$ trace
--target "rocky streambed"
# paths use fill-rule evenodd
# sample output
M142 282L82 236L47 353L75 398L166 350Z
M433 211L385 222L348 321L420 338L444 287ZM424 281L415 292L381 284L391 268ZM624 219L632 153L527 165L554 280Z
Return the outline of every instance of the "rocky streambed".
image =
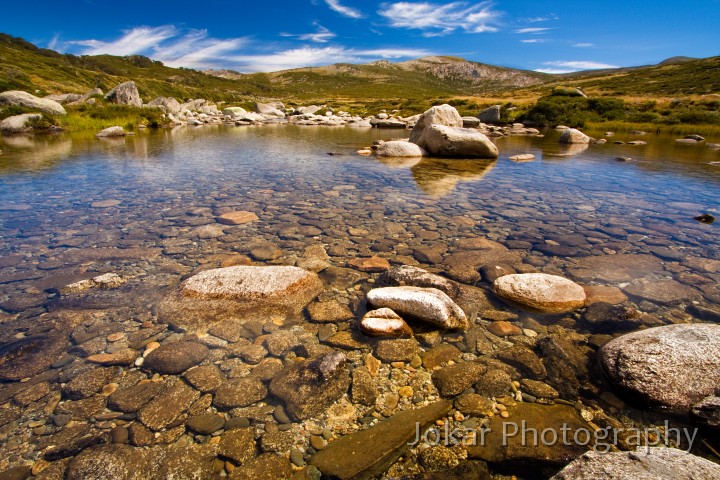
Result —
M96 147L79 142L61 148L63 160L72 152L85 160L46 163L28 173L13 171L3 177L0 327L0 437L4 454L0 469L7 478L348 478L595 478L591 472L613 469L617 477L717 478L717 462L718 255L714 226L692 219L713 203L712 175L693 170L660 182L663 164L614 162L615 152L562 164L546 158L529 138L506 144L489 172L427 158L410 166L356 156L357 148L385 138L332 131L332 140L320 133L268 128L253 131L167 133L169 141L142 134ZM536 162L516 164L507 154L534 152ZM638 445L667 445L675 449L634 451ZM557 138L542 147L553 151ZM613 181L599 182L601 171Z

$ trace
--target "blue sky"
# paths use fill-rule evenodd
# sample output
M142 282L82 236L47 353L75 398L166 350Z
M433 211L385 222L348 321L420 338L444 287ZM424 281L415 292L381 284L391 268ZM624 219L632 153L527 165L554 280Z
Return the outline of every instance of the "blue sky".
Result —
M145 55L174 67L234 69L243 72L270 71L343 62L364 63L381 59L396 61L430 55L453 55L484 63L557 73L588 69L654 64L676 55L703 57L720 55L720 0L689 0L681 2L666 0L544 1L540 0L450 1L284 0L265 1L231 0L160 1L36 0L26 3L12 2L2 8L0 31L23 38L38 45L67 53L84 54Z

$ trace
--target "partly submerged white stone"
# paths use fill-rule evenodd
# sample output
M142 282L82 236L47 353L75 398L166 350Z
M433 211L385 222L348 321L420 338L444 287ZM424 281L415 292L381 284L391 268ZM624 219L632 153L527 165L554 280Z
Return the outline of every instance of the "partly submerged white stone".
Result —
M377 308L386 307L402 315L407 315L445 329L463 329L468 327L468 321L464 312L446 293L434 288L423 288L407 286L387 287L370 290L367 295L368 303Z
M387 308L380 308L380 309L368 311L361 320L359 325L361 330L366 334L372 336L379 336L398 337L407 335L411 336L413 334L412 330L402 318L395 312L391 309Z
M427 154L424 149L417 145L403 140L397 140L393 141L388 141L379 145L375 153L380 156L393 157L421 157Z
M571 311L584 305L586 298L585 290L579 285L566 278L542 273L528 273L506 275L496 279L494 283L494 290L497 295L525 307L547 313L562 313Z

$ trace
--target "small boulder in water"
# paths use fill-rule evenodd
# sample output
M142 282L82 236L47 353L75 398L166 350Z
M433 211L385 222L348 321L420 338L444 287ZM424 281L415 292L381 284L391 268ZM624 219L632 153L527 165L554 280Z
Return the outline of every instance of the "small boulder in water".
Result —
M413 335L412 329L407 324L399 315L389 308L381 308L379 309L370 311L366 313L360 322L359 326L363 333L371 336L400 337Z

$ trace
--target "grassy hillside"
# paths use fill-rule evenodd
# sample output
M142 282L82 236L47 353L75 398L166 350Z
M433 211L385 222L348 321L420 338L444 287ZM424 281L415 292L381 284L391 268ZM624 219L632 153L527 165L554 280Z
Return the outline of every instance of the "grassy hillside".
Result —
M145 103L159 96L172 96L182 101L192 98L205 98L217 103L247 106L251 101L279 99L289 105L326 104L358 114L373 114L382 109L399 111L401 115L411 115L423 111L433 104L451 103L462 113L473 115L486 106L503 104L506 121L533 118L540 124L567 123L579 126L589 122L615 121L671 125L684 124L718 124L718 100L704 95L720 93L720 57L703 59L673 58L654 66L553 75L487 65L454 57L430 57L398 63L382 61L364 65L342 64L269 73L245 74L229 71L202 72L183 68L171 68L143 56L73 56L39 48L23 40L0 33L0 91L19 89L41 96L53 93L83 93L97 86L106 91L127 80L134 80ZM580 88L593 98L607 98L608 102L600 104L577 99L553 97L552 92L560 85ZM119 113L131 125L133 116L146 125L156 123L157 119L129 111ZM106 113L102 107L73 113L105 122Z

